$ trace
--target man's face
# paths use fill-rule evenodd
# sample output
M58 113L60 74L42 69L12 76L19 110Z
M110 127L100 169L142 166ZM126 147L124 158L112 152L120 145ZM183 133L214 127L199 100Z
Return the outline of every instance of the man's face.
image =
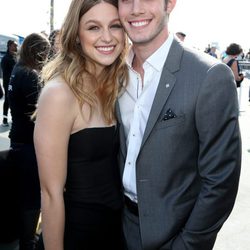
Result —
M176 0L169 0L166 6L165 0L119 0L119 14L121 21L133 44L143 44L152 43L156 44L161 43L165 40L168 34L167 21L168 15L174 7Z
M15 42L11 44L9 48L9 52L12 53L12 54L17 52L17 48L18 46L16 42Z

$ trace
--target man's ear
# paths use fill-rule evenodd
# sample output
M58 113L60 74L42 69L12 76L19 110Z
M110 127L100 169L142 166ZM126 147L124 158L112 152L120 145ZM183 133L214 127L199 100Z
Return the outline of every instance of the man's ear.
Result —
M176 4L177 0L168 0L167 3L166 7L166 11L168 15L171 13L174 8Z

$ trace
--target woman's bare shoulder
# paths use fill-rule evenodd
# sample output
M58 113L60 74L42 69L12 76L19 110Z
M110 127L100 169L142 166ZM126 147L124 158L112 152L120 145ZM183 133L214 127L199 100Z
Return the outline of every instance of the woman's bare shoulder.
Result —
M59 77L57 77L53 79L48 81L43 88L41 92L40 99L45 99L50 100L53 102L65 102L65 104L74 102L77 100L76 99L72 91L68 85L63 78Z

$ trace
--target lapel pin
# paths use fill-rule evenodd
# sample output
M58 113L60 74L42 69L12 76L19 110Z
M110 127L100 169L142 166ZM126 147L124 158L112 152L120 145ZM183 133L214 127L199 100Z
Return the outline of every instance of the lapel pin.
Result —
M166 84L166 88L169 88L171 86L168 84Z

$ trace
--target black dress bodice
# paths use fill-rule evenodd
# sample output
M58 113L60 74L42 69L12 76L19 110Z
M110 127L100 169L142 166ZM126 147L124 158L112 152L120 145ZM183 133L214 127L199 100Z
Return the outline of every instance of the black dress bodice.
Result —
M115 125L111 127L104 127L86 128L75 133L70 136L68 151L68 160L67 177L65 189L65 200L69 202L74 202L86 204L98 204L115 209L120 208L122 203L121 194L121 189L117 157L119 142L118 130Z

